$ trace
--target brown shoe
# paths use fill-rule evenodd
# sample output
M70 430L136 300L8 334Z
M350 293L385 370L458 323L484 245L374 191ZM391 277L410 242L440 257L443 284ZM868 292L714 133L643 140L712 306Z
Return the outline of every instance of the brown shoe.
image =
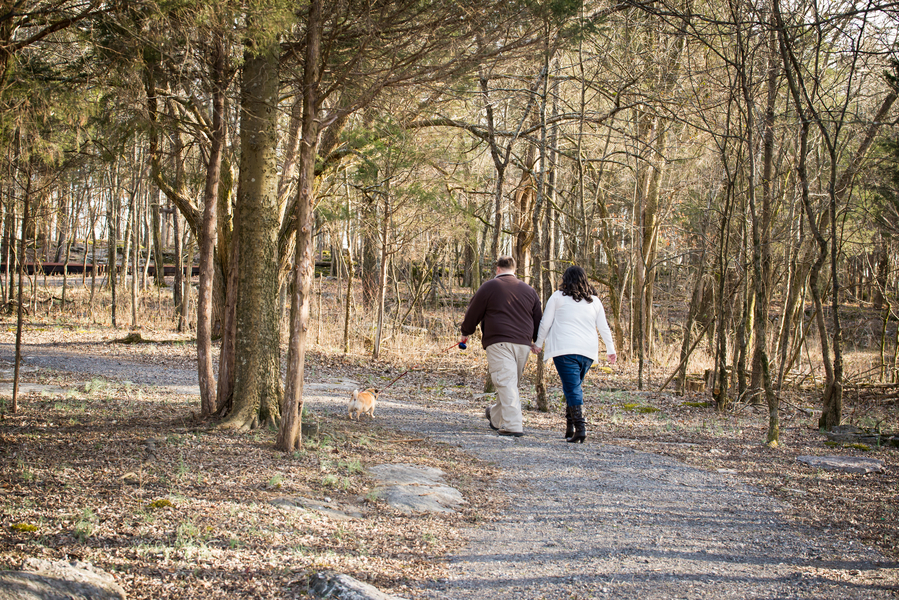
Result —
M521 437L525 434L522 432L515 432L504 429L498 429L497 431L498 435L503 436Z

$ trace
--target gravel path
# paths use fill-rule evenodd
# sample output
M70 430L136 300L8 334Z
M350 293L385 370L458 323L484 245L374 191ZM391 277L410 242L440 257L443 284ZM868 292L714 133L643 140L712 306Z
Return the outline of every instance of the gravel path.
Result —
M899 591L894 585L898 565L863 547L841 545L819 531L801 530L782 519L783 505L727 475L699 470L664 457L589 440L584 444L567 444L559 433L527 430L525 438L504 438L490 432L485 418L443 409L424 409L408 403L383 401L377 411L385 421L440 441L460 446L481 459L496 464L504 475L496 485L511 497L509 507L496 522L465 531L471 543L457 555L448 557L451 576L424 589L421 598L439 599L706 598L802 598L895 598Z
M436 582L423 582L413 597L432 600L631 598L719 599L723 598L872 599L899 597L899 565L866 548L833 540L823 531L798 528L783 519L784 505L728 475L692 468L668 458L606 444L588 437L587 444L566 444L560 433L528 430L526 416L524 438L501 438L489 430L482 407L473 410L467 401L428 408L392 399L388 392L377 406L378 420L417 435L459 446L478 458L495 464L503 474L495 484L511 500L496 520L463 532L470 541L460 553L448 557L449 578ZM150 368L144 364L67 354L64 348L30 346L24 351L28 364L80 373L93 373L149 385L196 386L194 371ZM310 409L345 413L346 391L312 384L306 391ZM11 360L11 347L0 344L0 360Z

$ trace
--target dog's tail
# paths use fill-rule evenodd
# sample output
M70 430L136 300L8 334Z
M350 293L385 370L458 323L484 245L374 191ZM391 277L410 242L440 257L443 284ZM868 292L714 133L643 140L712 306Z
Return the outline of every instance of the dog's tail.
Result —
M352 394L352 398L354 401L358 401L358 396L361 390L355 389Z

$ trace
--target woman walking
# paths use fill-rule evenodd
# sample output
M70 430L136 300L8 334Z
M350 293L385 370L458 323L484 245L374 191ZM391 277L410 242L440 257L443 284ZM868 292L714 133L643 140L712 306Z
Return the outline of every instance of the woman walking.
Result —
M566 402L566 441L574 443L583 442L586 437L586 423L583 413L583 396L582 385L589 368L598 358L597 330L605 343L609 363L614 364L617 358L611 333L602 304L587 279L584 269L578 266L571 266L565 271L560 288L548 300L539 327L537 339L530 349L537 355L545 343L545 360L552 358L561 381Z

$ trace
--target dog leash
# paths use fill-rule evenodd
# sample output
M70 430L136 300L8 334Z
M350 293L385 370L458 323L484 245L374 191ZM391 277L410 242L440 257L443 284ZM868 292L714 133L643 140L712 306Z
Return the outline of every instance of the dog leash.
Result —
M412 370L418 366L417 364L416 366L406 370L401 374L385 386L379 390L379 394L391 386L395 383L400 379L406 375ZM437 353L438 355L445 353L454 348L458 346L461 350L465 350L467 347L464 342L457 342L452 345L442 350Z

